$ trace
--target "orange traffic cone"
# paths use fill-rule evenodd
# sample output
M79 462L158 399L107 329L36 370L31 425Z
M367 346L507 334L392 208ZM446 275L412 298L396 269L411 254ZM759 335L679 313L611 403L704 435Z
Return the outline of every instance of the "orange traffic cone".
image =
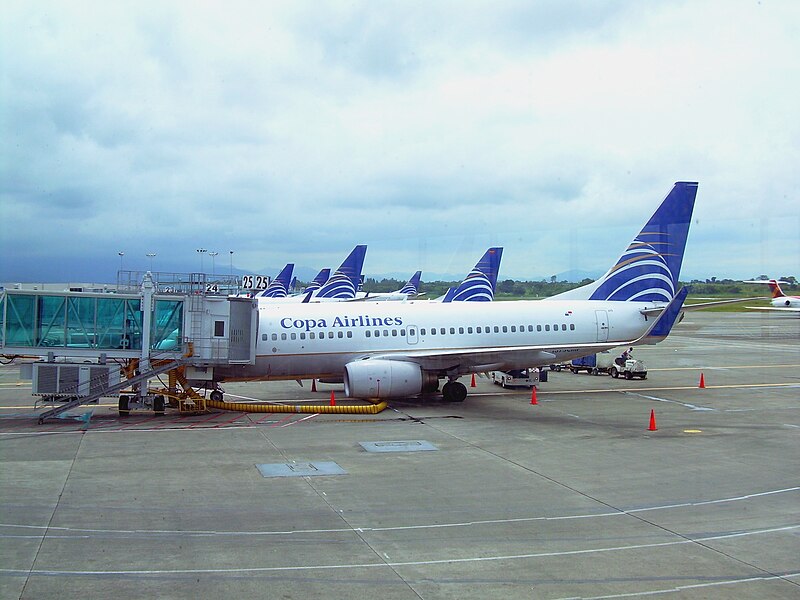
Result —
M530 404L533 405L537 405L538 403L536 393L536 388L535 385L532 389L531 400Z
M655 416L654 411L652 408L651 410L649 427L648 430L651 431L657 431L656 420Z
M330 400L330 406L334 406L336 405L335 400L335 395L333 390L331 391Z
M700 380L699 384L699 388L705 388L704 374L701 372Z
M476 386L476 380L474 372L472 375L470 387L475 388Z
M316 392L317 391L316 386L316 380L314 379L312 379L312 385L311 390L312 392Z

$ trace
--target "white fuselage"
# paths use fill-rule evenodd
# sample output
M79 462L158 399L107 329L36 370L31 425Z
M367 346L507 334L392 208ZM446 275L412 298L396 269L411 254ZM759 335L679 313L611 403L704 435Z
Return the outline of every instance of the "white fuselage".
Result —
M526 368L567 360L632 341L644 335L652 325L654 317L646 318L640 310L653 307L653 303L594 301L582 300L439 303L425 300L402 302L345 302L300 304L259 302L256 360L254 365L238 365L216 370L221 379L296 379L341 376L347 362L377 356L417 362L427 371L463 373L491 368Z

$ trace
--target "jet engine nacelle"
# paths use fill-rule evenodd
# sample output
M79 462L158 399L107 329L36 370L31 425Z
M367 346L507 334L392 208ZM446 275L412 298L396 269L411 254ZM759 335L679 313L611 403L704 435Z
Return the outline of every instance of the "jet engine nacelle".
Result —
M372 360L366 360L351 362L345 365L344 380L345 392L348 397L357 398L387 398L413 396L426 391L435 391L438 387L438 377L434 374L423 371L418 364L410 362L378 359Z

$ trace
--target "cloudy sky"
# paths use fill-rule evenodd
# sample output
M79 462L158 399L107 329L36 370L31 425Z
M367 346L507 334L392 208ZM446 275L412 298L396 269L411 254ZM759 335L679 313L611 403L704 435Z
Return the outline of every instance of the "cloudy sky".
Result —
M423 272L463 276L489 245L505 247L500 278L546 277L572 269L601 273L613 263L677 179L701 182L682 278L800 275L800 3L792 0L655 2L637 1L448 1L57 2L5 0L0 8L2 150L0 154L0 281L33 280L114 280L116 268L145 269L152 251L155 270L199 270L198 247L217 252L216 270L240 269L274 275L286 261L310 268L335 267L357 242L367 244L366 275Z

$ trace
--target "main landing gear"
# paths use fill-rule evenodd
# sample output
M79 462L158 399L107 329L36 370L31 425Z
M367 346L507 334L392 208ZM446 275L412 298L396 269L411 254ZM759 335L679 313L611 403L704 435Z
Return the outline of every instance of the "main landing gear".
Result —
M442 388L442 394L444 402L463 402L467 395L467 387L458 381L451 380L444 384Z

